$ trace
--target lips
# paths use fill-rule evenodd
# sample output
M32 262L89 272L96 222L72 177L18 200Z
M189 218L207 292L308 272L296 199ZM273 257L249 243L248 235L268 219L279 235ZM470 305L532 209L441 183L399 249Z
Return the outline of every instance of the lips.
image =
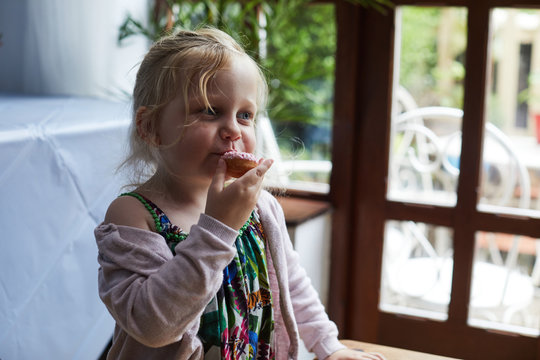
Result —
M220 156L222 156L227 153L241 153L243 152L236 149L228 149L214 153Z

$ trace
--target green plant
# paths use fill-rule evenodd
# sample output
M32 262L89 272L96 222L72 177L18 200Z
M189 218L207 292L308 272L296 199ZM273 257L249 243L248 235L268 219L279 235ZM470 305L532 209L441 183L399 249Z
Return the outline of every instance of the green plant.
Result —
M466 48L466 9L460 8L431 7L415 6L404 6L401 11L402 15L400 67L400 84L406 88L415 99L419 106L427 106L438 105L462 108L463 82L465 72L463 56ZM443 24L452 29L445 36L446 44L439 43ZM442 59L451 61L449 62L439 63L441 59L441 50L447 53Z
M312 6L309 0L221 0L217 1L155 0L148 18L143 21L128 15L120 28L118 38L120 42L131 36L142 35L152 41L178 28L191 29L205 25L210 25L226 31L241 43L246 49L261 65L266 72L271 91L267 110L274 122L299 122L325 126L329 125L332 109L335 39L333 4L317 4ZM393 4L388 0L348 0L349 2L383 11Z

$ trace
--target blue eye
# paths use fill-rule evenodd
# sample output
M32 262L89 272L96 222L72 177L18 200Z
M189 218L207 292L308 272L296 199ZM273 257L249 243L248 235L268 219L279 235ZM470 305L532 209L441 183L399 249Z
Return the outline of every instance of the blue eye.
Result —
M242 112L237 114L237 117L242 120L250 120L252 118L252 114L249 112Z

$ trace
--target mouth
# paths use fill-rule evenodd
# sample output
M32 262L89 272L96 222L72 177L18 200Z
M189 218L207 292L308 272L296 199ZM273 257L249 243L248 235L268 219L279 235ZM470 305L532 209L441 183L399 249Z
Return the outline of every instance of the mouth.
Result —
M237 150L235 149L227 149L229 150L222 151L215 153L220 156L221 156L228 152L237 152Z

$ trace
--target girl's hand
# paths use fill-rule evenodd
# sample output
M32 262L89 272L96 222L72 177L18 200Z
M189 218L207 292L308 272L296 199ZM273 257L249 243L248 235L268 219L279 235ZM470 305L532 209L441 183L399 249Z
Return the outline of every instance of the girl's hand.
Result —
M225 188L226 172L226 165L224 159L219 159L217 168L211 184L208 191L205 213L210 216L234 229L240 229L248 219L257 202L262 186L262 182L266 173L273 163L271 159L260 160L258 166L250 170L245 174L227 186Z
M325 360L351 360L355 359L368 360L383 360L387 359L382 355L377 353L370 353L352 349L343 349L335 352L326 358Z

